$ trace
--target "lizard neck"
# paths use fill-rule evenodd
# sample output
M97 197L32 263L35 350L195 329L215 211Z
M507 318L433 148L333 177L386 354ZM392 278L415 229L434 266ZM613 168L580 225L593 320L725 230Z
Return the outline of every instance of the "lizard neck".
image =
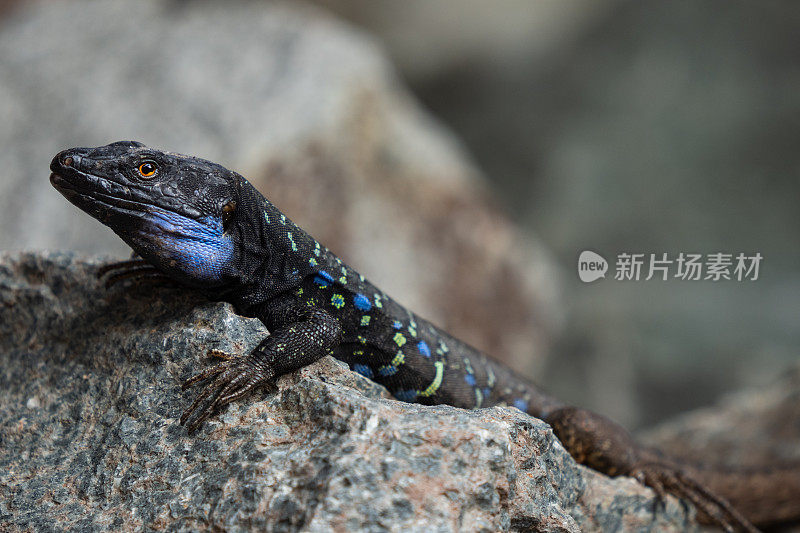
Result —
M245 179L241 178L239 193L239 203L240 215L233 230L237 251L236 268L237 272L236 281L218 294L214 295L216 299L230 301L245 316L260 316L267 303L278 294L297 287L305 277L316 272L317 263L314 258L318 256L321 247L317 241L288 218Z

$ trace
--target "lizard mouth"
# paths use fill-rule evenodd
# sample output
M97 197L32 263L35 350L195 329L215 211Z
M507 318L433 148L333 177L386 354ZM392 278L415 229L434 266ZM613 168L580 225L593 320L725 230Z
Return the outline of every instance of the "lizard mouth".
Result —
M64 190L76 190L66 178L60 174L55 172L51 172L49 179L50 183L60 192Z
M149 212L149 205L129 199L104 193L92 187L77 185L63 174L52 172L49 179L51 184L72 203L87 212L100 219L98 211L113 210L130 214L139 214ZM102 178L80 173L85 185L89 185L91 177L97 182L94 187L101 187Z

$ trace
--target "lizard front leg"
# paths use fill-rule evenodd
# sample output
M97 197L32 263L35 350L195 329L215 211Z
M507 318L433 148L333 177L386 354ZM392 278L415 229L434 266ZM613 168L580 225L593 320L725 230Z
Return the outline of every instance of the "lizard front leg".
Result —
M706 521L720 526L727 531L758 532L755 527L723 498L716 495L694 477L689 469L649 448L636 443L628 431L604 416L585 410L573 407L564 407L549 413L545 418L560 441L577 462L610 476L629 476L652 488L660 501L669 493L692 502L700 511Z
M182 386L184 390L201 381L212 379L192 404L181 416L180 423L185 424L193 415L198 414L187 427L191 433L223 406L244 396L256 388L269 382L282 375L312 363L327 354L340 341L341 329L339 321L323 310L291 305L281 308L275 315L279 321L270 320L271 334L248 354L229 358L186 380ZM205 406L199 409L205 401Z

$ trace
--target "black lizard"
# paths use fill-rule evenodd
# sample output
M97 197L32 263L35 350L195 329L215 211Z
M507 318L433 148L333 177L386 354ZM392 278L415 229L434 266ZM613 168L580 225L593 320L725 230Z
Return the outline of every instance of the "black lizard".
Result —
M385 386L398 400L471 408L509 404L549 422L564 445L577 460L610 475L631 475L654 489L661 497L666 491L694 502L706 519L730 529L754 530L747 518L761 522L785 518L779 512L800 514L800 467L754 472L703 470L676 462L635 443L624 429L599 415L563 404L488 357L399 305L286 217L240 175L202 159L151 149L138 142L123 141L96 148L75 148L61 152L51 161L51 183L71 202L111 228L142 258L105 267L110 283L131 278L163 276L198 289L214 300L231 302L240 314L260 319L272 333L250 353L234 356L218 353L224 360L184 382L184 389L205 379L209 383L180 419L193 431L223 406L286 373L309 364L329 353L348 364L350 368ZM780 495L769 489L782 482L787 489Z

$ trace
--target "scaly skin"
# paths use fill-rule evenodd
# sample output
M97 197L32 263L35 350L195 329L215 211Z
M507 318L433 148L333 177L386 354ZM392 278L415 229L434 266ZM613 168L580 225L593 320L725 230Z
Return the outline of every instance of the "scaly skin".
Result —
M75 148L61 152L51 161L51 182L68 200L115 231L142 258L111 265L101 270L109 285L127 279L163 277L200 290L212 299L232 303L239 314L260 319L272 333L250 353L238 355L216 354L224 360L184 382L184 389L205 380L206 386L180 419L193 431L220 408L283 375L330 354L347 363L350 368L385 386L399 400L430 405L444 403L466 409L508 404L548 421L568 451L580 462L609 475L632 475L662 496L668 492L693 502L705 519L728 530L755 531L749 520L762 524L800 518L800 466L753 471L703 470L671 460L635 443L625 430L600 415L565 405L475 349L454 338L394 301L292 222L239 175L207 160L152 149L130 140L95 148Z

